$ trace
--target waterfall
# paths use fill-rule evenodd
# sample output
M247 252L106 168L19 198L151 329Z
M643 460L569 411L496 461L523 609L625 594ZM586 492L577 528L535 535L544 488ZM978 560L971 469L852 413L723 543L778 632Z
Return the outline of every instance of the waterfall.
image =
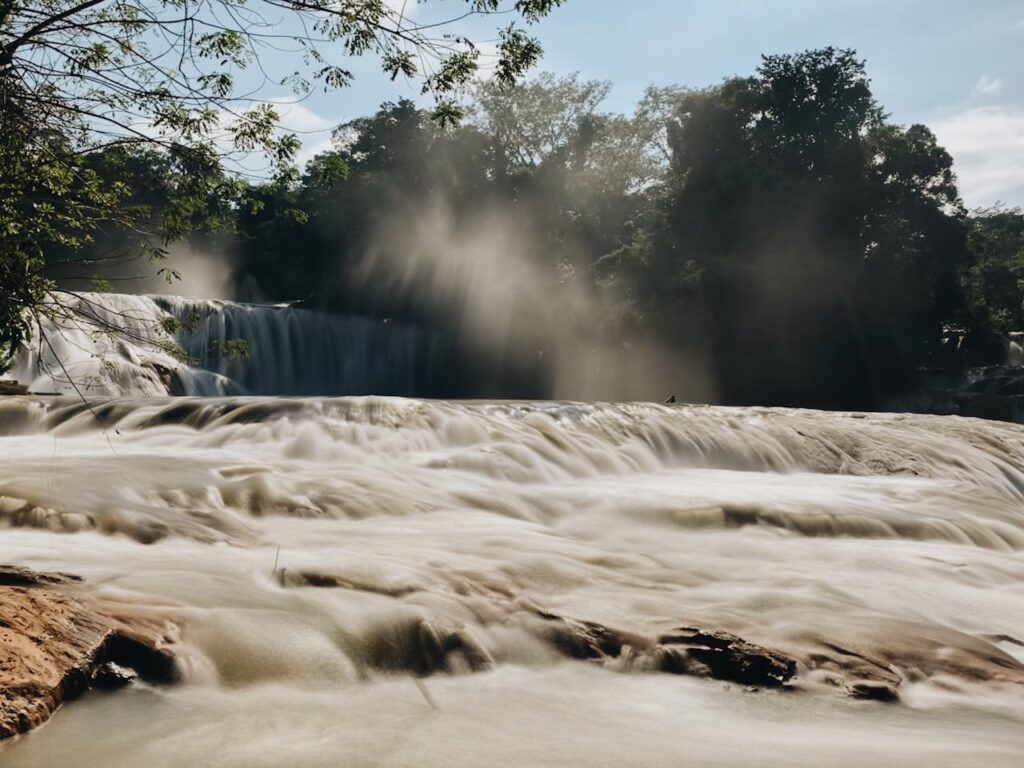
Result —
M76 391L94 395L148 396L159 395L335 395L358 394L431 395L440 384L452 355L452 345L438 333L414 326L371 317L330 315L299 308L164 296L82 293L61 295L66 315L58 323L46 318L7 375L28 384L33 392L70 394ZM226 342L234 340L246 341L248 355L242 358L224 354ZM175 333L168 335L163 324L171 317L179 324ZM112 335L103 330L110 325L122 330Z
M89 409L77 398L0 397L0 562L77 574L120 617L160 628L183 669L181 685L89 694L63 708L45 728L0 747L3 768L254 766L678 766L904 766L1018 768L1024 742L1024 426L963 418L643 404L456 402L394 398L94 398ZM797 660L800 668L787 690L745 690L745 684L677 674L661 663L680 627L725 631ZM894 685L894 704L851 697ZM267 312L302 330L304 314Z
M87 692L38 731L0 745L3 768L90 766L376 766L693 765L1018 767L1024 742L1024 426L969 418L652 404L427 400L388 396L262 398L258 393L431 392L453 355L446 339L420 328L370 318L330 316L300 309L165 297L68 294L69 318L44 322L11 373L39 392L89 392L94 398L0 396L0 563L77 574L94 605L128 626L156 628L182 674L179 686L136 683L117 693ZM784 689L735 676L764 666L765 653L790 663ZM232 338L247 341L252 355L241 361L220 353ZM732 678L712 668L735 651ZM709 639L703 648L684 645L696 634Z
M1021 334L1017 333L1012 333L1009 338L1007 357L1007 364L1011 366L1020 366L1024 365L1024 347L1021 343L1022 339Z

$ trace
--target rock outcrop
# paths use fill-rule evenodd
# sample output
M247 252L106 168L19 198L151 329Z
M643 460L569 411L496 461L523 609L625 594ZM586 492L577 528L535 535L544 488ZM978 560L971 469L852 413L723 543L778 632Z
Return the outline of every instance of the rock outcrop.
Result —
M635 633L613 629L597 623L567 618L539 611L535 616L542 621L535 631L562 654L569 657L674 674L697 676L729 681L748 686L775 688L783 685L793 678L797 670L796 660L784 654L750 643L739 637L725 632L691 627L682 627L654 638Z
M173 657L163 645L163 638L143 629L128 626L98 609L78 578L64 574L37 573L26 569L0 566L0 740L24 732L45 722L61 704L91 687L110 689L130 684L136 676L156 683L169 683L177 679L177 668Z
M684 674L699 674L747 685L762 687L777 687L786 683L796 674L797 664L794 659L781 653L750 643L739 637L726 632L705 630L693 627L684 627L662 636L658 640L663 659L662 670Z
M18 381L9 381L5 380L0 382L0 396L28 395L28 387L19 383Z

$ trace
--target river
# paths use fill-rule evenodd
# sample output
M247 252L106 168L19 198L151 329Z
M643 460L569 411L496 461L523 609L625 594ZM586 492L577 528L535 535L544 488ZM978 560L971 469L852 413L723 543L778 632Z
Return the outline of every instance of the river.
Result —
M95 398L88 409L75 398L0 397L0 518L0 562L78 573L111 605L167 627L185 675L182 685L90 694L62 708L47 725L0 748L3 768L94 766L626 766L1021 766L1024 749L1024 426L949 417L848 414L778 409L583 403L450 402L386 397L296 398ZM734 683L654 672L626 654L601 662L566 659L546 642L536 616L550 613L651 636L692 625L726 631L798 659L797 676L784 688L751 690ZM864 659L898 680L898 703L853 699L846 684ZM429 638L460 637L447 657L427 663Z

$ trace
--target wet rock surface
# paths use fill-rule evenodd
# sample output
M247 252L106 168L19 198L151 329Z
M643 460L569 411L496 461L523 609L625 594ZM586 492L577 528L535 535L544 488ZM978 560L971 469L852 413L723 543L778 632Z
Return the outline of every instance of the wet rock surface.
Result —
M865 699L886 702L894 702L899 700L899 694L895 685L879 681L865 680L863 681L855 681L849 684L848 689L851 696L855 698Z
M621 664L638 669L718 679L756 687L780 687L793 678L797 670L796 660L784 654L756 645L729 633L692 627L683 627L654 638L631 632L613 629L593 622L566 618L539 611L536 616L543 622L538 634L562 654L571 658Z
M323 588L338 588L369 592L397 598L404 597L417 591L415 587L399 584L387 584L363 582L344 575L327 571L298 570L282 568L275 573L278 582L283 586L305 586Z
M494 662L490 655L472 635L469 629L413 617L398 621L360 638L351 638L350 650L355 658L366 668L389 672L406 672L418 677L426 677L437 673L458 674L485 671L493 667Z
M498 601L490 606L484 624L497 623L522 629L549 649L553 656L589 662L624 672L658 672L728 681L752 689L786 688L800 673L807 675L806 684L822 683L851 698L883 702L899 702L901 685L909 681L937 678L965 683L982 682L1005 686L1024 686L1024 664L998 647L998 643L1021 646L1024 642L1005 634L973 637L952 629L930 624L868 622L860 631L847 626L842 643L814 632L784 641L784 651L759 645L726 631L686 625L659 634L633 631L541 610L536 605L509 601L509 595L489 595ZM408 672L419 677L440 673L453 674L488 670L496 664L484 641L477 639L471 626L455 622L441 622L415 616L382 629L357 634L350 638L353 652L364 668L392 672ZM401 601L418 591L409 585L321 572L282 569L277 575L281 586L330 588L372 593Z
M152 682L168 683L178 679L174 657L161 644L161 638L142 629L133 629L98 610L79 578L65 574L36 572L21 568L0 566L0 740L27 731L45 722L60 705L91 687L110 689L128 686L137 676Z
M795 676L797 668L796 660L784 654L750 643L739 637L725 632L689 627L682 627L658 639L661 648L675 651L684 650L686 664L679 672L692 674L702 666L707 670L707 676L747 685L766 687L779 687ZM663 667L664 671L676 672L676 667ZM665 654L666 659L677 658L677 654Z
M998 647L998 641L1014 644L1014 638L1004 635L974 637L952 629L931 625L902 623L879 624L862 632L860 638L854 632L843 645L820 638L800 655L807 668L822 675L824 680L854 698L891 702L899 701L901 686L907 682L928 679L942 679L944 686L983 683L1006 689L1024 690L1024 664ZM889 640L882 645L882 637Z
M122 666L113 662L106 662L95 667L90 678L91 687L103 690L115 690L128 686L138 678L137 672L130 668Z
M0 381L0 396L5 396L28 395L28 387L19 383L18 381L8 381Z

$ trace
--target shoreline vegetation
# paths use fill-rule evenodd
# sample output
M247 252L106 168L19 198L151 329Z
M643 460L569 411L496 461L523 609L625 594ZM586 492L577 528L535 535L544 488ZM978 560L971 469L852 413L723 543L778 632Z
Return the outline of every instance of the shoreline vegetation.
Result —
M599 399L653 399L635 379L655 380L687 401L877 410L929 385L925 369L952 371L1007 363L1007 335L1024 328L1024 213L1008 207L967 212L960 199L950 157L925 125L893 125L871 92L867 66L852 51L827 48L765 58L756 73L708 88L650 88L631 116L601 110L612 83L542 74L517 85L477 82L460 93L461 122L447 125L409 100L384 104L377 113L336 127L332 145L286 179L238 179L214 157L205 166L182 165L164 148L119 145L84 152L79 159L97 188L120 190L118 209L137 218L131 227L116 218L94 221L83 238L49 244L17 274L46 281L39 310L65 326L83 319L61 315L54 290L174 292L174 285L141 280L147 247L180 257L182 272L214 277L220 296L406 322L459 340L466 351L452 394L466 396ZM190 320L167 316L168 353ZM2 297L13 317L29 308L13 290ZM103 331L115 339L127 332L115 318ZM19 331L19 346L32 332L31 324Z

